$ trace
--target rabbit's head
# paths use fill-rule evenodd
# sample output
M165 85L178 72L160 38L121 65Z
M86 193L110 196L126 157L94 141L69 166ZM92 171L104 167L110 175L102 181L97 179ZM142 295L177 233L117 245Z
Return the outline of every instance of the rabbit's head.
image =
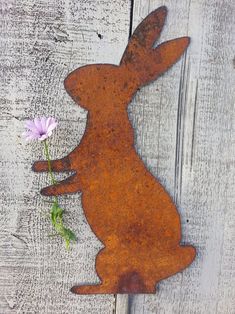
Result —
M89 65L77 69L68 75L65 81L65 88L72 98L83 107L90 111L94 110L99 112L104 111L109 113L125 109L136 90L140 87L154 80L174 64L181 56L189 44L189 37L184 37L175 39L165 42L154 48L153 46L155 41L159 37L164 24L167 12L166 7L160 7L147 16L139 25L134 32L123 55L119 66L104 64Z
M126 103L130 99L137 88L137 81L134 76L132 78L130 71L123 71L124 69L119 66L108 64L93 64L95 65L90 65L79 68L69 74L65 81L65 88L72 98L80 105L84 108L91 111L94 110L107 109L113 110L121 107L125 108Z

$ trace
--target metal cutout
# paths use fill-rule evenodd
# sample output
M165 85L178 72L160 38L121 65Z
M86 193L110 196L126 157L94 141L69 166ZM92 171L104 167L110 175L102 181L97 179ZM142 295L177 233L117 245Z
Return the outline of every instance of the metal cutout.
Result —
M135 30L130 40L119 65L101 64L89 65L76 69L65 80L65 86L66 90L76 102L88 111L88 119L85 133L79 145L68 156L61 159L52 161L52 170L58 172L75 170L75 174L54 186L50 186L42 189L41 193L48 196L69 193L82 192L82 203L87 220L96 236L102 241L104 247L98 254L96 260L96 270L101 282L97 285L74 286L70 291L79 294L156 293L156 283L186 268L193 260L195 256L195 249L191 246L181 246L181 227L179 214L171 198L161 185L146 168L134 148L134 134L133 129L129 121L126 109L137 89L150 82L162 74L178 60L188 46L190 41L188 37L177 38L160 44L157 48L153 48L154 41L158 38L163 27L167 11L165 7L160 7L147 16ZM38 161L33 165L34 172L48 171L47 161Z

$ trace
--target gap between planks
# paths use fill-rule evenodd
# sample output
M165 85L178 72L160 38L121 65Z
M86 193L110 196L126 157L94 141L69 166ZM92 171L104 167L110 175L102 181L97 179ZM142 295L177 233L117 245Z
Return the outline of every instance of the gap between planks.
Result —
M130 313L129 295L127 294L116 294L115 297L115 314L126 314ZM129 40L132 35L133 29L133 24L134 0L130 0L130 13L129 32Z

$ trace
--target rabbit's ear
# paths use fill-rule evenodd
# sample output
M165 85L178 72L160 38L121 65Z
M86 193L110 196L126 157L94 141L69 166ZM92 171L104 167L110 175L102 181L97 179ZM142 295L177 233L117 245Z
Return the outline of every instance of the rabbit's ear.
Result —
M160 75L170 68L181 56L187 48L190 42L190 38L188 37L180 37L182 38L178 38L164 42L154 49L152 58L153 62L153 67L155 71L155 73L151 79L153 79L158 76Z
M170 68L181 56L190 43L190 37L182 37L165 42L161 44L146 55L141 56L143 59L137 64L132 64L131 67L135 74L135 77L137 77L139 82L139 86L143 86L149 82L154 80Z
M167 7L163 6L157 9L149 14L137 27L131 37L124 53L121 60L120 64L124 64L130 61L131 56L135 57L135 52L142 48L151 49L154 43L159 37L163 27L167 13Z
M188 46L190 41L190 37L183 37L164 42L154 49L153 45L156 39L158 38L163 27L167 11L165 7L160 7L147 16L139 26L138 26L133 34L121 60L120 65L126 68L131 72L133 77L137 79L137 83L140 87L155 79L173 65L180 57Z

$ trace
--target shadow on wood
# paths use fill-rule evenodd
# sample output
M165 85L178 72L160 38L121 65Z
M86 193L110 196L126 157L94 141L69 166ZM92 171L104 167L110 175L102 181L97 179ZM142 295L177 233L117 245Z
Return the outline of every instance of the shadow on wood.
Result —
M181 232L180 218L176 208L170 197L161 185L148 171L134 149L134 133L127 114L127 107L137 89L155 79L163 73L179 59L189 44L189 38L185 37L174 39L163 43L156 48L152 46L162 30L167 12L165 7L160 7L145 18L141 24L136 28L124 53L119 66L107 64L100 64L84 66L72 72L65 80L65 87L67 91L75 101L89 112L86 131L79 146L63 159L52 161L52 171L76 171L76 174L54 186L46 187L41 191L43 195L56 195L68 193L82 192L82 203L86 217L93 231L105 246L98 254L96 260L96 270L101 281L99 285L76 286L72 288L73 292L79 294L112 293L155 293L157 282L186 268L193 260L195 256L195 249L191 246L180 246ZM47 161L37 161L32 168L36 171L48 171Z

